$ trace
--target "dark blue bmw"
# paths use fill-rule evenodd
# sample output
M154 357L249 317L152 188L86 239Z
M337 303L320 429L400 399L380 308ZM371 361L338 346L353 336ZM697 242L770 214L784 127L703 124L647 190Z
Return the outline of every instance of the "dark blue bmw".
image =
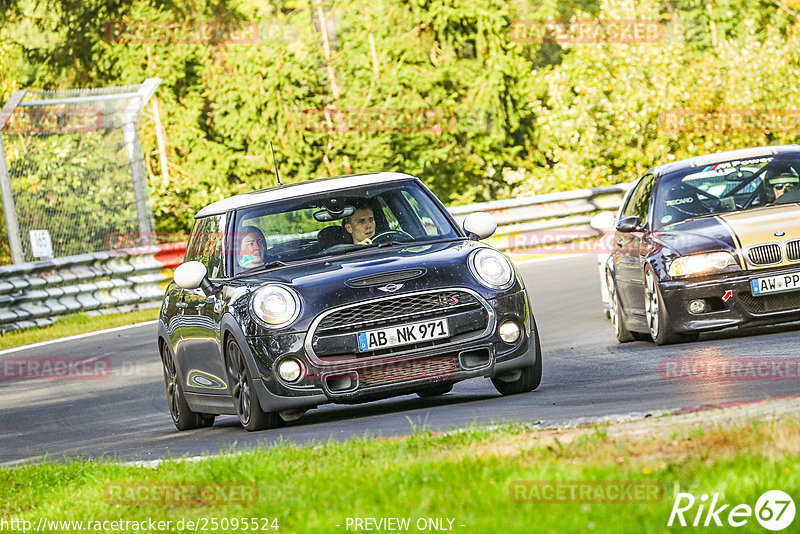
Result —
M203 208L196 216L184 263L176 269L173 282L168 286L160 313L158 339L170 412L178 430L211 426L218 414L236 414L247 431L271 428L301 416L305 411L325 403L358 403L414 393L422 397L446 394L458 380L487 376L502 395L527 392L538 388L543 370L539 337L523 281L509 258L480 241L495 232L496 223L489 214L473 213L459 226L441 203L418 178L401 173L376 173L316 180L230 197Z

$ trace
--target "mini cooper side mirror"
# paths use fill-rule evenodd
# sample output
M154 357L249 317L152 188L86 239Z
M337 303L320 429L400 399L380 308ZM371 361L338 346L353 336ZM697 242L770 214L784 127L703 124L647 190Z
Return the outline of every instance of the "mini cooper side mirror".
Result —
M201 288L206 296L210 296L220 292L221 288L210 281L207 276L207 270L204 264L197 261L190 261L182 264L177 267L174 272L173 278L176 284L182 288L191 290Z
M495 231L497 227L497 223L495 218L491 214L482 212L475 212L466 217L462 225L469 238L473 240L481 240L490 237Z
M642 226L640 218L637 216L630 216L620 220L616 226L616 230L623 233L628 233L637 231L642 230Z

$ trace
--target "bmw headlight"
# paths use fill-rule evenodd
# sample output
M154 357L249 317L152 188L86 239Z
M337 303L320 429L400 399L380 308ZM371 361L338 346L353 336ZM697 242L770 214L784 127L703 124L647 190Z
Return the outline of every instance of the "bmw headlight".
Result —
M483 285L489 288L499 290L508 288L514 283L514 270L513 266L508 258L496 250L487 248L482 248L471 255L469 262L470 269L478 281Z
M276 328L287 326L296 320L300 311L300 299L296 292L287 287L280 285L268 284L258 289L252 297L251 308L255 317L267 327Z
M727 252L714 252L712 253L697 254L679 257L670 264L668 272L671 277L687 277L739 270L739 266L734 256Z

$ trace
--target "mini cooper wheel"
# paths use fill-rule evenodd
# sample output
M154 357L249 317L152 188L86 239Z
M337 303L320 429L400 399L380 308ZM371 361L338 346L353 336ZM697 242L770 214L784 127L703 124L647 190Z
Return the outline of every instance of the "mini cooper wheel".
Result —
M232 392L232 400L242 426L249 431L254 431L274 428L280 425L282 421L278 413L263 411L258 400L251 375L247 365L243 352L235 340L231 339L227 344L226 357L226 366Z
M177 429L181 431L213 426L215 415L194 412L188 406L178 375L174 356L171 350L164 343L161 348L161 353L168 405L172 419Z
M535 346L537 357L534 365L513 371L509 373L496 376L491 378L492 383L496 389L500 394L505 396L529 392L535 390L541 384L542 370L542 356L540 343L538 332L535 332Z
M698 338L698 334L694 333L690 333L684 334L676 332L673 328L660 291L657 284L653 270L648 266L645 272L645 313L651 337L654 342L659 345L665 345L689 341L693 341Z
M417 395L421 398L427 398L444 395L449 392L453 389L454 384L450 383L443 383L445 384L440 384L416 391Z

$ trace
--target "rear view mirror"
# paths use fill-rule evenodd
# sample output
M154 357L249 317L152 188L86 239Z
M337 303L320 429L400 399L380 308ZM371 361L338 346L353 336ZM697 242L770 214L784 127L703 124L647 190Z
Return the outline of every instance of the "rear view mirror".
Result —
M314 219L320 222L329 222L335 220L339 220L352 215L355 210L353 206L345 206L339 210L333 210L324 208L318 211L313 214Z
M490 237L495 231L497 227L496 219L490 214L482 212L475 212L466 217L463 223L463 228L470 238L474 240L481 240Z

